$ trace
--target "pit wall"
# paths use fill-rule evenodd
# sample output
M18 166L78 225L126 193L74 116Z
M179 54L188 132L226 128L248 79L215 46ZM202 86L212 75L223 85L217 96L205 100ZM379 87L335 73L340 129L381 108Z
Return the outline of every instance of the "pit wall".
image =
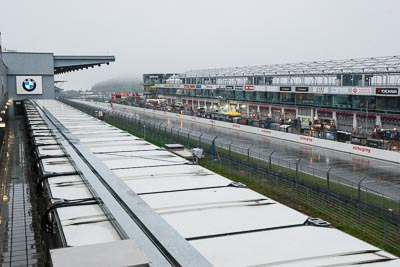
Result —
M400 153L398 152L390 151L368 147L345 143L338 142L307 136L300 135L267 129L244 125L237 124L226 122L213 120L192 116L185 115L136 107L113 104L114 108L120 110L121 108L135 110L139 111L171 118L178 118L187 121L209 125L213 125L239 131L260 135L265 137L269 137L313 146L352 154L396 163L400 163Z

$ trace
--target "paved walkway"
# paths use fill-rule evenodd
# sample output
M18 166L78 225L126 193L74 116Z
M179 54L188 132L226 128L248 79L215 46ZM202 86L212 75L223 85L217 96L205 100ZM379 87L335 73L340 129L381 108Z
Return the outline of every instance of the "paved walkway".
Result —
M8 120L8 128L6 131L3 145L0 151L0 180L1 184L0 193L1 197L0 202L0 254L1 252L0 260L1 266L43 266L43 259L38 257L40 248L40 235L38 223L36 221L37 216L35 208L32 209L30 189L30 172L27 154L27 141L24 120L20 118Z

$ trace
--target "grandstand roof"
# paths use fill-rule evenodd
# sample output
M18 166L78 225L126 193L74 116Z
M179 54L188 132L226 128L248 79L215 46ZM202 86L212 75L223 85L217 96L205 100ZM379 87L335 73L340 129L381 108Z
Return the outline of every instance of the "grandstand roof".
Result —
M277 64L253 66L233 67L195 70L191 70L180 74L179 78L192 77L228 77L259 76L318 76L344 74L375 74L400 73L400 56L388 56L384 57L376 57L338 60L320 61L293 63Z

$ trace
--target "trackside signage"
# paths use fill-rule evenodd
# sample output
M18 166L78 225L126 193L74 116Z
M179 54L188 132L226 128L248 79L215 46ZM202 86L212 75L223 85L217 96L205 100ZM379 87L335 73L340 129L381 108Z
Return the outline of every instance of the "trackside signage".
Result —
M376 88L376 95L393 95L397 96L398 94L398 88Z
M371 95L372 93L372 89L367 87L354 87L351 89L351 93L354 95Z
M17 94L20 95L37 94L41 94L43 93L42 82L42 76L16 76L16 84Z
M312 92L318 94L325 94L329 93L329 88L327 87L312 87Z

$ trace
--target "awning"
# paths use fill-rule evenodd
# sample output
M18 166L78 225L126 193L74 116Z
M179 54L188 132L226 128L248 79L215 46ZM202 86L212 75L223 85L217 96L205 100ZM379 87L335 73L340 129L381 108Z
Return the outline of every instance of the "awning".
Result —
M103 64L108 64L115 61L115 56L54 56L54 74L59 74L86 69L90 68L94 68L95 66L99 66L99 67Z

